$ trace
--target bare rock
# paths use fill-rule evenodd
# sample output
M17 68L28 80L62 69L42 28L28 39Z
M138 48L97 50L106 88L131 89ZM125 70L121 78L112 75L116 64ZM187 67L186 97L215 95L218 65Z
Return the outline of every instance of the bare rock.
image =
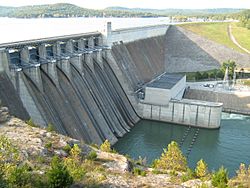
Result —
M121 155L112 153L104 152L98 152L98 158L102 160L106 160L107 162L106 161L103 165L107 167L109 170L114 171L122 172L126 172L131 170L131 164L126 157L125 157Z
M2 111L0 114L0 123L2 123L8 121L10 117L9 113L6 111Z
M184 186L190 188L197 188L201 186L203 182L199 179L193 179L195 180L190 180L183 183L181 184Z
M59 156L62 157L66 157L69 155L63 150L54 150L54 153Z
M3 112L9 112L8 108L6 107L1 107L0 112L2 111Z

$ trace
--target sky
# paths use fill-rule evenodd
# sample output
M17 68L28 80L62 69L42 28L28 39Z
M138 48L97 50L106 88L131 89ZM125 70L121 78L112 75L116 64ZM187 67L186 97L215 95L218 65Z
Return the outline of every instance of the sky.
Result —
M86 8L97 9L102 9L111 6L119 6L131 8L147 8L160 9L171 8L198 9L203 8L201 9L208 8L250 8L250 0L0 0L0 6L19 6L30 5L45 4L64 3L68 3L75 4L82 7Z

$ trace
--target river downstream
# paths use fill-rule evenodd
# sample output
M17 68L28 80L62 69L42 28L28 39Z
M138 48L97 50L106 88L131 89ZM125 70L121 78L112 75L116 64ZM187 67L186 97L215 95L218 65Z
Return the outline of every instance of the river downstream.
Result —
M222 165L228 169L230 176L233 176L241 163L250 164L250 116L223 113L221 123L221 128L217 130L212 130L192 128L188 131L188 127L179 125L143 120L138 123L131 131L118 141L118 143L113 147L120 153L129 155L136 160L140 156L147 159L147 163L150 164L154 159L159 157L163 151L162 148L166 148L169 143L173 140L178 142L181 146L182 151L188 158L188 164L191 168L195 168L197 161L202 158L206 161L210 170L217 170ZM198 132L198 136L195 140L194 145L190 146L196 132ZM189 132L185 138L185 132ZM185 142L182 143L183 137Z

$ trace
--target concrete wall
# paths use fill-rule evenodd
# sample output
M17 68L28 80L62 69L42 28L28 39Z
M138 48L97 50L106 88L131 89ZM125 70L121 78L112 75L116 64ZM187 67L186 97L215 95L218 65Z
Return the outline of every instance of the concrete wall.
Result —
M180 124L212 129L221 127L220 126L221 115L222 109L222 103L215 103L200 101L184 99L180 101L170 101L168 105L165 106L161 105L157 105L142 103L139 104L141 114L140 114L142 118L147 119L160 121Z
M104 44L105 44L110 47L114 44L113 43L122 41L124 43L132 42L138 40L154 37L162 35L165 35L166 31L167 31L169 26L167 25L160 25L152 26L138 27L122 29L114 30L112 32L112 29L111 22L108 22L105 29L103 33L105 39L104 40Z
M172 87L170 91L171 93L171 98L174 99L178 99L178 100L182 99L183 94L186 86L186 76L184 76L179 82L178 81L174 87L173 85L173 89Z
M223 111L228 112L240 113L245 114L250 114L250 97L249 92L241 92L229 93L231 92L226 93L222 93L210 91L199 90L193 89L191 89L186 92L184 97L188 99L202 100L207 101L219 102L223 103Z
M171 90L167 89L157 88L150 87L146 87L145 90L145 98L144 102L149 104L162 105L168 105L169 102L171 98Z

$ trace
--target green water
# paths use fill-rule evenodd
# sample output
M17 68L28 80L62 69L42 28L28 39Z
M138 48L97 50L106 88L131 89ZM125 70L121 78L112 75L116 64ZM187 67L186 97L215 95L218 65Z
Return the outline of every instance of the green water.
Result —
M183 154L188 156L188 164L191 168L195 167L198 160L202 158L207 162L210 170L217 170L222 165L228 169L230 176L233 176L241 163L250 164L250 116L223 113L221 123L221 128L216 130L199 129L197 138L195 140L194 135L198 128L191 128L186 137L184 136L188 129L188 127L173 124L142 120L127 134L117 142L114 147L119 153L131 155L130 156L136 160L140 156L147 159L147 163L150 164L154 159L159 157L166 146L173 140L180 144L184 137L185 139L181 147ZM193 138L195 143L190 147ZM187 151L191 149L191 151Z

